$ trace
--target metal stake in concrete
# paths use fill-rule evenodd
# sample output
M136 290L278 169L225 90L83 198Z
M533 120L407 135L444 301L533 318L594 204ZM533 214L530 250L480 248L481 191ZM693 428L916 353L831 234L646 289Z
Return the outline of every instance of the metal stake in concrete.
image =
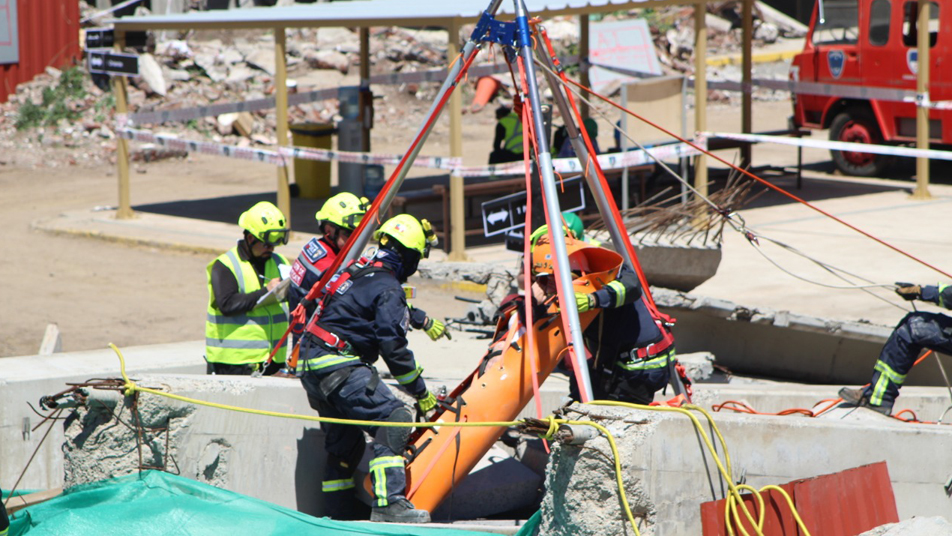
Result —
M560 303L564 331L571 334L571 342L574 349L574 364L579 377L579 389L582 402L589 402L592 398L592 391L584 346L567 254L567 250L564 233L557 231L562 228L561 213L556 187L550 150L547 140L544 135L539 135L536 140L539 160L538 164L547 212L547 223L555 253L555 259L559 267L557 280L561 296L567 298ZM533 64L531 36L525 6L522 0L514 0L519 41L518 49L525 65L529 95L529 103L532 108L535 133L545 133L534 62ZM559 88L553 87L553 95ZM568 299L569 293L573 295L573 299Z
M392 201L396 195L416 157L419 153L436 122L434 116L434 120L428 124L426 118L416 136L422 135L420 143L413 147L408 156L406 164L401 168L393 186L388 189L379 206L378 214L383 214L387 212ZM462 57L457 61L453 63L444 82L436 96L426 117L428 119L436 112L438 105L446 93L454 89L456 77L472 55L477 54L479 47L479 42L471 35L463 50ZM360 255L377 227L376 223L365 226L363 230L356 238L354 244L346 254L340 266L345 266ZM494 16L502 0L493 0L485 12Z

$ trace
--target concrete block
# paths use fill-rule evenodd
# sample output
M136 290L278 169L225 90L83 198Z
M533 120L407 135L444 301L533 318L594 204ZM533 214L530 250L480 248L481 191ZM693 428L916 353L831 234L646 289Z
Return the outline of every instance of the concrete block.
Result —
M720 414L715 417L728 446L733 466L732 480L744 475L747 483L755 488L838 471L865 464L886 460L900 517L945 515L950 504L943 487L952 471L952 458L940 454L952 438L952 430L942 426L910 424L884 419L882 423L833 421L799 418ZM722 498L724 486L707 451L702 449L692 422L681 414L599 407L597 413L616 417L601 421L613 434L620 452L626 493L635 516L642 520L642 534L701 534L699 503ZM606 439L598 437L581 448L556 445L546 474L549 490L543 501L541 535L611 535L632 534L615 489L611 451ZM910 452L931 453L926 456L910 456Z
M943 517L935 516L933 517L919 517L897 523L888 524L863 533L859 536L952 536L952 524Z
M634 244L639 261L650 285L687 292L702 284L716 274L722 255L721 247L692 247L661 244L640 244Z

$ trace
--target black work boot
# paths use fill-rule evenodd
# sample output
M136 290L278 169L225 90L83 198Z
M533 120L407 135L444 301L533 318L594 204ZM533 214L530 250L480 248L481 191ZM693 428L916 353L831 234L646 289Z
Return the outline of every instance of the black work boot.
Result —
M416 509L411 502L404 498L402 498L391 501L389 505L384 507L373 507L370 519L370 521L375 522L408 523L430 523L430 516L427 511Z
M892 405L875 405L871 404L870 400L864 389L852 389L843 387L837 394L843 399L843 404L850 407L862 407L867 408L887 416L891 414Z

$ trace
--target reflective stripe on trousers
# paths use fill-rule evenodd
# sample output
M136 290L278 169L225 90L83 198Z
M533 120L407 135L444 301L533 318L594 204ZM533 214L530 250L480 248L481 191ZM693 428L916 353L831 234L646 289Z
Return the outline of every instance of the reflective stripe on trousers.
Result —
M369 467L374 486L375 505L379 507L384 507L389 504L388 497L392 494L388 492L388 482L387 475L388 469L398 469L402 473L405 469L405 459L401 456L384 456L371 460Z
M878 360L873 369L881 374L873 387L872 393L870 397L870 403L873 405L882 405L884 395L889 387L890 382L900 388L907 376L899 374L892 369L888 364L881 360Z

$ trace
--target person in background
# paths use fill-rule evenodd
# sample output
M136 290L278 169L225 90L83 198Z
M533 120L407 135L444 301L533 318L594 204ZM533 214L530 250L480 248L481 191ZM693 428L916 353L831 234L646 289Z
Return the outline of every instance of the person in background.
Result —
M497 164L523 160L523 131L521 119L512 109L506 106L501 106L496 109L496 117L497 121L492 149L489 159L489 164Z
M259 202L239 216L238 224L243 230L243 236L236 245L207 265L206 271L209 296L206 323L206 357L208 374L235 375L251 375L266 361L288 328L288 311L284 298L277 292L272 301L258 305L259 300L278 286L282 278L282 267L287 270L287 259L274 251L275 246L287 243L290 230L286 218L278 208L269 202ZM277 350L271 363L262 373L267 375L277 373L286 361L287 348L285 343Z
M914 311L906 315L897 325L887 340L875 365L870 384L862 388L841 388L839 395L847 406L865 407L886 415L890 415L895 401L908 373L924 348L952 356L952 317L939 313ZM897 294L907 301L921 300L935 304L947 309L952 309L952 285L924 286L898 282L896 290Z

